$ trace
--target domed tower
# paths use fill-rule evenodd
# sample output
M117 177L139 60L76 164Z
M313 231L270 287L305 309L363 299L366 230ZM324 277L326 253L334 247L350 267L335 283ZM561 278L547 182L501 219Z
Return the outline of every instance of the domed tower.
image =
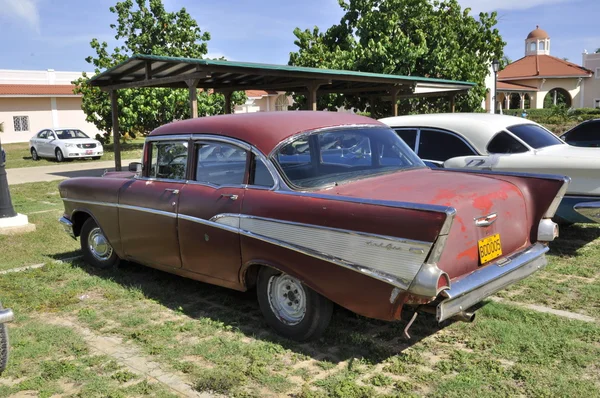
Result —
M545 30L539 28L539 26L536 26L536 29L530 32L525 41L526 43L525 54L526 56L533 55L550 55L550 38L548 34Z

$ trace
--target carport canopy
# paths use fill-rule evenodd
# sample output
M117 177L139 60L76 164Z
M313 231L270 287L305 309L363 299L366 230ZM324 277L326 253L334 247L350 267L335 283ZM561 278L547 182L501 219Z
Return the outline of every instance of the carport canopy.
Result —
M307 95L308 100L308 109L317 110L317 95L332 93L366 96L370 99L384 97L392 101L391 114L398 115L397 102L399 98L442 96L449 96L451 100L451 107L454 112L454 95L461 93L467 93L476 83L422 77L372 73L352 71L217 60L169 57L148 55L133 55L132 57L90 79L90 84L110 93L112 105L112 114L115 157L115 170L121 170L121 165L117 99L118 89L149 87L188 88L189 94L192 117L197 117L197 89L212 90L225 94L225 113L231 113L231 95L234 91L257 90L278 90Z

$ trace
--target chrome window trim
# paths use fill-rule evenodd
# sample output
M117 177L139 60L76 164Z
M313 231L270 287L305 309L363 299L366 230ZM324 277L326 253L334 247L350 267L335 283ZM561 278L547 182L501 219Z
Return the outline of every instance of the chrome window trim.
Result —
M188 180L182 179L173 180L175 179L158 178L152 177L136 176L134 177L136 180L149 181L156 182L177 183L185 184Z
M179 141L184 140L188 141L192 138L192 134L178 134L176 135L166 135L148 136L145 141L145 144L156 141Z

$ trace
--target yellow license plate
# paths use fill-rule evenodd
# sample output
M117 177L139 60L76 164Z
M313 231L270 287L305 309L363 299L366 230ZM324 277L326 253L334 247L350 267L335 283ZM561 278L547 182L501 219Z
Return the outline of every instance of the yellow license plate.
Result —
M497 234L484 238L478 241L479 255L481 264L484 264L502 255L501 243L500 238L500 234Z

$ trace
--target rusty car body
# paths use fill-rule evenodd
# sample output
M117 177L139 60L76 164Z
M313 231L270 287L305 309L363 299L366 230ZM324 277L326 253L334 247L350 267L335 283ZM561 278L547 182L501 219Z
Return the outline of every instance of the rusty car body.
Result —
M400 319L404 308L434 314L439 322L451 318L472 319L467 310L497 291L524 278L546 265L547 244L558 236L558 227L551 220L570 180L562 176L540 176L479 171L462 172L429 169L388 126L369 118L345 113L325 112L275 112L215 116L175 122L158 128L147 137L141 166L136 173L110 173L102 177L68 179L58 187L66 209L60 223L75 237L79 236L85 260L98 267L113 266L119 259L130 260L185 277L242 291L256 287L260 307L268 323L282 335L298 340L315 338L326 329L334 302L363 316L390 321Z

